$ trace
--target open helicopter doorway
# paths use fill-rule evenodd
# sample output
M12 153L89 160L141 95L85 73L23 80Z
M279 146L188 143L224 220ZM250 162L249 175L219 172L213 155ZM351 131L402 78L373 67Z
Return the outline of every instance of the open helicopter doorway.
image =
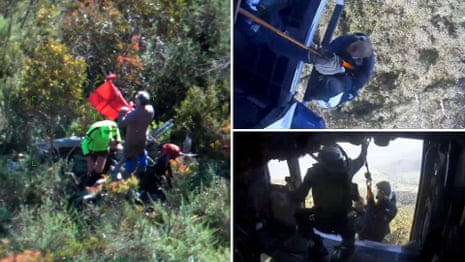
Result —
M420 180L422 160L423 144L423 140L398 138L389 143L387 146L379 146L372 142L368 148L367 159L368 167L372 180L372 189L374 194L376 194L376 184L382 181L386 181L390 183L396 199L397 213L393 220L390 223L390 233L385 236L382 242L397 245L404 245L408 244L413 222ZM367 169L365 165L357 172L353 178L353 182L358 184L360 195L365 199L367 195L366 176ZM347 153L350 158L356 158L360 151L360 147L345 143L341 143L341 145Z
M385 146L379 146L372 141L368 148L367 158L368 168L371 174L372 182L372 191L376 195L376 183L383 181L388 181L392 186L396 198L397 214L390 223L390 233L385 236L382 243L390 244L398 246L402 246L408 244L412 227L419 186L421 171L423 147L423 141L419 139L398 138L391 141ZM290 175L289 167L287 161L272 160L267 163L272 184L286 185L286 180ZM353 176L353 182L358 185L360 196L365 199L366 204L367 189L365 173L368 171L365 165ZM298 159L301 177L303 179L307 171L316 161L308 154ZM344 142L339 144L351 159L357 158L360 152L360 146ZM312 203L311 193L309 193L305 202L305 207L310 207Z

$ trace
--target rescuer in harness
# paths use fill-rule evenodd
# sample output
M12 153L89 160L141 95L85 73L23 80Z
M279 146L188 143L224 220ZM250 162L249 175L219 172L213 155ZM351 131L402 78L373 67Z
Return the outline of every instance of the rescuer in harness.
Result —
M352 182L352 176L365 164L368 143L364 142L361 148L361 152L357 159L352 160L347 158L344 151L337 145L324 146L315 158L318 162L309 168L302 184L299 188L290 193L290 197L297 202L303 202L310 189L312 189L312 193L314 205L312 208L305 208L296 211L295 216L299 233L302 237L313 240L314 244L310 247L309 252L314 259L325 259L328 255L328 251L324 246L321 237L314 232L314 228L326 233L333 233L340 234L342 238L342 244L336 248L335 252L332 256L333 259L345 259L351 257L355 249L355 230L352 215L352 202L359 199L358 188Z
M361 240L383 241L385 236L390 233L390 223L397 213L396 200L395 194L389 182L385 181L382 181L376 184L377 192L376 197L377 201L375 202L371 188L368 188L367 195L367 206L363 209L357 208L357 212L360 214L357 218L356 223L356 227L359 238Z
M366 83L373 73L375 62L375 57L370 39L366 35L358 33L341 36L335 39L328 46L318 49L321 55L317 55L290 42L278 36L272 36L273 41L269 45L273 51L279 54L297 59L306 63L310 63L314 65L304 96L303 101L308 102L314 99L321 107L328 108L332 108L352 100L359 95L361 89Z
M359 33L344 35L333 40L328 46L321 49L322 56L320 57L312 53L308 53L308 60L303 61L314 64L314 69L311 74L303 100L306 101L315 100L321 107L332 108L353 99L358 96L361 89L369 79L374 70L375 58L371 42L366 35Z
M105 120L94 123L88 130L81 144L83 154L86 158L87 166L87 175L85 184L88 186L93 186L98 179L100 179L106 165L108 156L111 150L122 150L120 132L116 123L110 120Z
M367 35L360 33L347 34L339 37L330 42L329 45L316 49L309 50L302 45L294 42L295 40L290 37L279 16L275 15L269 17L267 22L253 15L258 15L260 14L251 7L257 7L261 1L247 1L246 5L242 6L250 12L249 17L238 16L239 28L254 41L265 44L276 54L314 65L314 69L311 74L303 100L305 104L313 100L321 107L326 108L333 108L347 102L352 100L359 95L361 89L373 74L375 62L375 57L371 42ZM286 4L292 4L291 1ZM277 12L270 12L273 14Z

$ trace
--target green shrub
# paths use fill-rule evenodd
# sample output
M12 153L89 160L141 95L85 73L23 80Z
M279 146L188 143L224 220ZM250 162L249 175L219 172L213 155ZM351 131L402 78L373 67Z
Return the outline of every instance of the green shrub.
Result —
M409 241L410 233L412 226L414 214L414 205L398 205L398 212L395 218L390 222L391 233L385 237L384 242L397 245L406 245Z
M6 205L2 204L0 204L0 237L2 237L6 235L8 226L9 226L11 218L13 217L13 215L12 213Z
M77 228L67 211L63 209L63 203L58 205L50 200L38 208L27 206L22 206L21 211L21 220L20 231L15 233L15 244L19 250L30 249L40 250L44 251L49 250L55 251L60 249L63 245L71 239L74 239ZM61 209L57 208L61 204Z
M205 176L210 178L197 185L192 181L194 173L200 172L196 160L185 166L176 166L175 174L179 176L174 189L167 193L170 201L167 206L157 202L152 204L152 211L146 210L147 207L130 200L131 193L138 184L129 179L126 184L121 183L112 187L112 184L105 185L110 192L107 197L93 205L86 205L78 209L68 202L70 178L63 175L63 163L59 162L51 165L45 164L19 172L15 178L20 178L17 185L8 180L12 187L2 189L2 195L6 196L19 189L16 200L21 208L14 212L0 206L0 218L17 217L7 223L12 227L4 233L8 240L8 245L2 245L0 256L43 256L44 261L217 261L228 261L230 256L229 243L230 234L229 230L230 218L229 198L230 194L228 182L222 178L215 176L213 167Z

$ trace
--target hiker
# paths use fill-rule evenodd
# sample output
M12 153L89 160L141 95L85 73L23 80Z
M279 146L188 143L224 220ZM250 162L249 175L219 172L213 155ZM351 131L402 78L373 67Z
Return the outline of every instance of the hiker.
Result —
M145 150L148 128L155 114L153 106L149 104L150 100L150 95L145 91L140 91L136 93L135 102L135 110L129 111L126 107L119 110L118 123L120 128L125 129L125 140L123 153L125 161L125 174L126 176L132 173L136 170L136 162L137 160L137 165L140 170L144 170L147 166L148 163L147 158L147 151Z
M386 235L390 233L390 223L397 213L396 198L391 186L389 182L385 181L382 181L376 184L377 192L376 199L378 200L375 202L373 195L369 194L367 198L367 205L360 215L357 219L357 230L360 240L382 241Z
M93 186L98 179L100 179L107 163L107 158L111 150L122 150L120 131L116 122L109 120L102 121L99 121L91 125L81 143L82 153L86 157L87 167L87 175L85 184L88 186Z
M323 232L340 234L342 238L342 242L335 250L333 257L343 259L351 257L355 248L355 229L353 224L353 220L350 216L352 213L352 202L359 199L358 191L352 181L353 175L362 167L366 160L368 142L364 142L361 147L361 152L357 159L348 159L342 149L337 145L324 146L319 152L316 158L318 162L308 169L307 173L301 186L290 193L290 197L297 202L303 202L311 188L314 205L312 208L306 208L298 209L295 213L295 217L298 228L298 232L302 237L313 240L314 244L309 248L309 252L312 257L316 259L325 259L328 255L328 251L324 246L321 237L315 233L313 229L315 228Z
M154 200L160 199L163 201L167 200L160 188L163 187L171 189L172 185L171 181L173 176L171 168L170 160L176 159L177 157L181 156L181 151L180 147L174 144L168 143L162 144L162 149L161 156L157 158L156 162L154 164L147 167L147 171L140 174L140 183L141 199L144 201L148 200L149 194L153 201Z

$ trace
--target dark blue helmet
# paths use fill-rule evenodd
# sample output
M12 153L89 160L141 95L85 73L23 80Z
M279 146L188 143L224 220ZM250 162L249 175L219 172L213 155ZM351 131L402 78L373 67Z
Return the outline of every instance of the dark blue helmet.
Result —
M339 162L344 160L345 158L340 148L336 145L324 145L320 150L318 154L318 160L324 162L328 163L329 162Z

